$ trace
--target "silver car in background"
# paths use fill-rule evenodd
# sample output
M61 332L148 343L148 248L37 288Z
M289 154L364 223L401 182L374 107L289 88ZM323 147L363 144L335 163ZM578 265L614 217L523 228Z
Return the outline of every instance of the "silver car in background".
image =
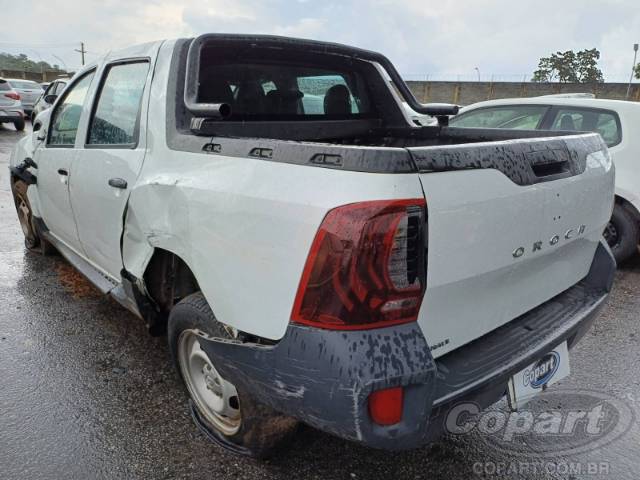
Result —
M20 94L23 109L28 116L31 113L36 102L43 93L43 90L40 84L34 81L22 79L5 79L15 91Z
M39 113L51 107L56 98L62 93L70 79L68 78L59 78L49 83L42 94L38 99L34 106L30 116L32 123Z
M13 123L18 132L24 130L25 126L25 117L21 100L21 95L16 91L12 87L7 80L0 78L0 123Z

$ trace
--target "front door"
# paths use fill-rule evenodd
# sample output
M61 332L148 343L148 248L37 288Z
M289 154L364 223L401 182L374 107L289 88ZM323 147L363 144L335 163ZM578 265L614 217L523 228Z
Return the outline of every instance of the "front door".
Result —
M134 185L140 171L145 154L146 138L141 132L142 107L145 87L151 80L149 61L122 61L107 65L102 76L102 80L97 93L87 131L86 141L72 165L72 178L70 184L70 198L79 230L79 239L87 258L115 280L119 280L122 264L120 241L123 227L123 218L130 190Z
M34 160L38 166L38 180L37 189L42 217L50 233L78 252L82 252L69 196L69 183L71 179L71 167L77 153L75 146L78 127L91 83L94 77L95 71L90 71L71 85L60 102L56 104L51 116L46 142L38 147L34 153Z

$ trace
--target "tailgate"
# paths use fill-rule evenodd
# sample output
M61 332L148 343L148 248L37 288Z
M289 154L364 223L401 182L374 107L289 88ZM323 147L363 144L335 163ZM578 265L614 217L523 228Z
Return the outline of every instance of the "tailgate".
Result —
M419 169L428 209L428 265L427 288L418 321L436 358L483 335L512 320L569 288L587 275L604 228L611 215L614 186L614 174L606 147L597 134L472 144L447 147L422 147L409 149Z

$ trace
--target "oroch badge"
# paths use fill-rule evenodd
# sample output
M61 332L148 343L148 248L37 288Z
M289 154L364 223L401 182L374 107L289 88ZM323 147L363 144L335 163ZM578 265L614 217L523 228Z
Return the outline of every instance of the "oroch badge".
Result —
M569 229L562 235L558 234L554 234L546 243L549 246L555 246L561 243L562 240L567 241L584 234L586 230L586 225L583 224L576 228ZM546 244L542 240L534 241L531 249L531 253L542 250ZM520 246L513 251L512 254L514 258L519 258L525 255L527 251L526 247Z

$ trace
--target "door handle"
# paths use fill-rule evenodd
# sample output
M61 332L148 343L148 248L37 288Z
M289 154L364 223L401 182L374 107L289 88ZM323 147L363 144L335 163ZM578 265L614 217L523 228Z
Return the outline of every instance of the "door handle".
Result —
M58 173L59 175L68 176L68 171L64 169L60 168L62 169L58 169Z
M127 181L121 178L113 178L108 181L109 186L120 189L126 189L128 184L127 185Z

